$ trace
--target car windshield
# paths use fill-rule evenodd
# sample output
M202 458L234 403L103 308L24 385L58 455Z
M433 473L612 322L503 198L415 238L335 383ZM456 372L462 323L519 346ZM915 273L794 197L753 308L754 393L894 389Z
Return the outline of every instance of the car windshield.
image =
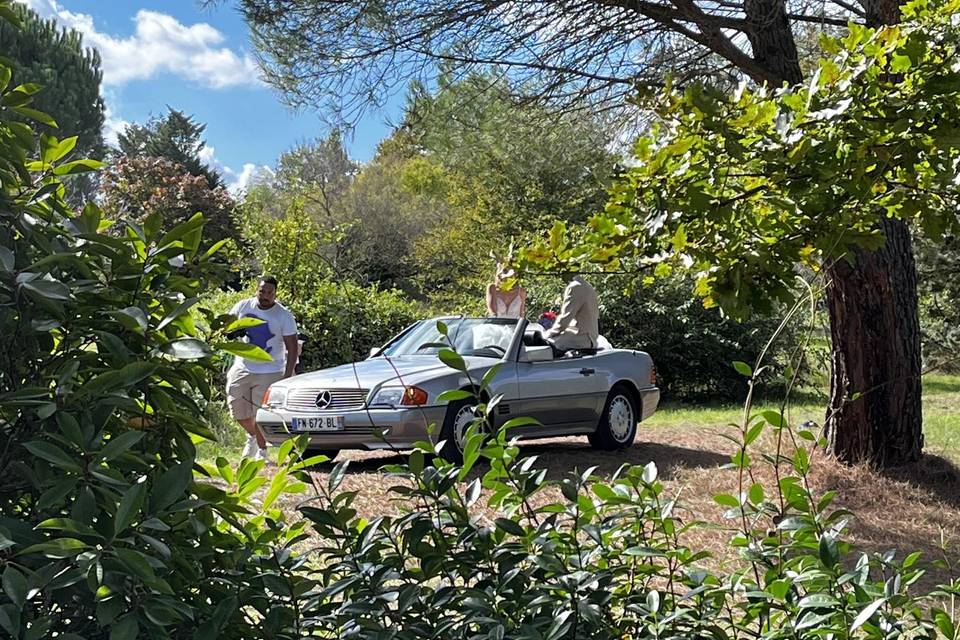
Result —
M461 355L501 358L509 347L515 331L518 320L514 318L453 318L444 321L448 328L448 337L444 337L438 329L436 321L428 320L415 327L383 350L382 355L391 356L422 355L434 355L442 348L452 347Z

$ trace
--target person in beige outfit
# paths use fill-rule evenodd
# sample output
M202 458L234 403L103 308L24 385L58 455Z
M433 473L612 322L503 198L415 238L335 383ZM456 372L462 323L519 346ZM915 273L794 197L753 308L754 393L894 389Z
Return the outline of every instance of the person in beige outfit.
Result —
M544 337L560 351L566 351L574 349L594 348L598 347L599 327L599 309L597 291L580 276L576 275L571 278L564 291L561 311L554 324Z

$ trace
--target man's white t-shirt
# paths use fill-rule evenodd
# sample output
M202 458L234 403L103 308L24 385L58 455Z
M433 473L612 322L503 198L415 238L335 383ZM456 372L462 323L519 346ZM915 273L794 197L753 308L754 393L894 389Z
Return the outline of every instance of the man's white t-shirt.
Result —
M297 325L293 314L280 304L276 303L268 309L261 309L258 305L258 301L256 297L239 301L229 312L239 318L251 317L261 319L264 323L246 329L246 341L258 346L272 356L273 362L258 362L239 357L235 357L232 369L236 371L244 371L255 374L285 372L285 351L283 336L298 335Z

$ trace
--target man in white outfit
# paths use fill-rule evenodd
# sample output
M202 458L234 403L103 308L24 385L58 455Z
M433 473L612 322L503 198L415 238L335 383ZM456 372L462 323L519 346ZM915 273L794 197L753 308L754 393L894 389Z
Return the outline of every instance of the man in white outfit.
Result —
M575 349L594 348L598 347L599 327L599 308L596 290L580 276L571 277L565 289L560 314L544 338L560 351L566 351Z
M299 348L296 322L292 313L276 301L277 280L269 275L260 279L255 297L239 301L229 312L239 318L249 317L259 319L264 323L245 329L247 341L260 347L273 358L270 362L253 361L237 356L228 372L226 389L230 412L248 434L247 443L242 453L243 457L266 460L266 440L255 424L256 412L268 387L276 381L293 375L298 359Z

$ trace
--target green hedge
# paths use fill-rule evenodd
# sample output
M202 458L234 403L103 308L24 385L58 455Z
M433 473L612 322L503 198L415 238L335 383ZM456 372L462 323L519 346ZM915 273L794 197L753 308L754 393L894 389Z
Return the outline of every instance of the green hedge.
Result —
M295 298L286 293L283 281L278 292L278 300L294 314L301 334L306 336L301 362L305 371L318 369L350 362L367 357L371 347L380 345L411 323L428 314L397 291L360 286L349 282L320 281L308 290L301 288ZM227 292L219 291L208 296L205 301L212 310L225 314L239 300L253 295L252 289L242 292Z

